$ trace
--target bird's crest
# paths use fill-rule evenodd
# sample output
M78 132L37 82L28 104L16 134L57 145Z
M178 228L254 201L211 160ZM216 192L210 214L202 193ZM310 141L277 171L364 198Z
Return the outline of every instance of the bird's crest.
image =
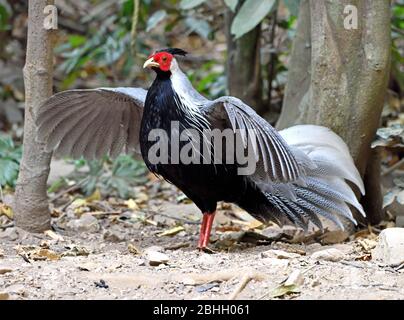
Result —
M185 56L189 53L184 50L177 48L166 48L164 49L163 49L156 51L156 53L161 52L165 52L169 53L173 55L178 55Z

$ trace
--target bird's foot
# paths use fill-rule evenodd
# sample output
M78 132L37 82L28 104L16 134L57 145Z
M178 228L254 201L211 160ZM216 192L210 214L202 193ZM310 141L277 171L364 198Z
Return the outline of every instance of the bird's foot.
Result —
M215 254L216 252L216 251L208 247L199 247L198 245L198 249L201 253L202 252L210 254Z

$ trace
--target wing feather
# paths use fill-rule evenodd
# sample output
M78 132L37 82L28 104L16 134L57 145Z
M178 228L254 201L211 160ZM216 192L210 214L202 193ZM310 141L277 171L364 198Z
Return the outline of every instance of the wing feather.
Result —
M99 88L95 89L70 90L58 93L48 99L39 109L36 118L38 140L45 143L47 151L53 151L57 154L76 158L83 156L88 159L99 158L105 155L116 156L122 152L140 152L139 137L140 126L146 94L145 90L138 88Z
M237 129L240 129L241 138L245 149L247 142L251 142L252 129L256 137L256 144L253 148L257 162L257 169L253 176L257 182L281 182L285 183L298 181L301 176L304 175L304 171L283 139L273 127L265 120L255 113L255 111L238 99L233 97L224 97L211 101L206 102L201 108L201 111L207 118L215 120L210 123L219 124L226 123L227 128L232 128L235 133Z

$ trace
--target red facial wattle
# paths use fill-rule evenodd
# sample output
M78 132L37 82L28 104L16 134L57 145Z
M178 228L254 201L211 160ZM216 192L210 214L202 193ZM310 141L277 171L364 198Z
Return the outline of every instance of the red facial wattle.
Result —
M164 52L159 52L153 55L153 60L157 63L158 63L161 70L166 72L170 70L171 64L173 57L170 53Z

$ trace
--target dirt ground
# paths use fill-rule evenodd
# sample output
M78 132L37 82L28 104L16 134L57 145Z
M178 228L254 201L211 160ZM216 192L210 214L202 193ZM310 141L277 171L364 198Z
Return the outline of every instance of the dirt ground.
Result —
M178 192L166 183L154 182L137 190L138 198L125 202L110 198L106 203L100 200L78 199L66 194L54 204L52 223L54 231L41 234L29 234L15 228L2 217L0 233L0 299L404 299L404 270L381 266L371 259L371 250L378 241L372 230L362 230L342 243L324 245L324 236L304 235L297 229L290 227L263 226L238 209L224 204L220 206L212 238L213 253L203 253L196 250L200 215L194 204L184 203ZM316 257L314 253L330 248L328 255L321 255ZM339 242L331 237L328 242ZM63 199L70 201L66 204Z

